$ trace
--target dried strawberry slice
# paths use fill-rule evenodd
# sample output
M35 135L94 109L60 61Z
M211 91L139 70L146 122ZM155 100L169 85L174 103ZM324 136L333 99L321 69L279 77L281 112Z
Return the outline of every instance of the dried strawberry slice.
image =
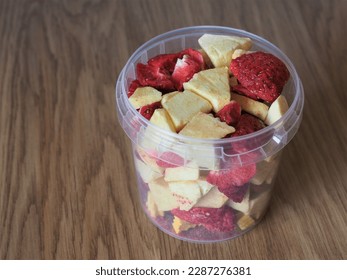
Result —
M161 69L161 71L166 73L171 74L174 70L177 59L180 57L180 54L162 54L154 57L149 60L148 61L148 65L150 65L156 68Z
M202 70L202 66L194 59L187 55L184 55L182 59L178 59L175 66L174 70L172 74L172 79L174 83L177 90L182 91L183 89L183 83L187 82L192 78L194 74Z
M247 183L256 173L256 164L249 164L249 165L236 168L216 171L210 171L206 179L210 184L217 186L218 190L223 193L230 198L233 199L233 195L240 191L241 187Z
M239 84L237 85L236 85L232 87L232 91L235 91L241 94L242 95L244 95L254 100L258 100L258 96L247 89L243 86Z
M216 115L216 116L220 118L221 121L225 122L229 125L233 126L237 125L241 115L241 107L236 101L232 100L232 101L223 107Z
M197 207L193 208L188 211L180 210L178 208L171 211L173 215L174 215L181 219L194 224L202 225L207 229L212 231L223 232L227 232L233 230L234 226L233 222L234 220L234 215L233 211L230 207L224 206L220 208L211 208Z
M139 113L147 119L150 120L155 110L159 108L162 108L161 102L160 101L148 105L142 106L139 111Z
M264 123L259 119L258 118L246 113L241 115L238 123L236 126L236 130L232 135L232 137L245 135L259 130L265 127Z
M184 159L180 156L175 153L171 152L167 151L169 152L163 152L160 156L156 161L157 165L164 168L170 168L184 165Z
M240 84L259 99L272 103L281 93L285 84L289 78L290 74L285 64L277 57L271 54L258 51L256 52L245 54L233 60L230 65L230 70L238 80Z
M134 80L130 83L129 87L127 97L128 95L128 98L132 96L132 95L138 87L141 87L141 85L139 81L138 80Z
M138 63L136 67L136 72L137 78L139 82L142 86L150 86L155 88L160 91L167 92L169 92L175 90L175 87L173 82L171 78L171 75L168 70L159 68L154 65L147 65L140 63Z
M180 53L180 57L181 59L184 55L188 55L188 56L193 59L201 66L202 70L206 68L205 65L206 67L202 53L194 49L190 48L184 50Z
M219 188L220 191L230 199L238 203L242 202L243 199L248 189L249 185L249 183L244 184L244 185L233 188L227 188L223 189Z

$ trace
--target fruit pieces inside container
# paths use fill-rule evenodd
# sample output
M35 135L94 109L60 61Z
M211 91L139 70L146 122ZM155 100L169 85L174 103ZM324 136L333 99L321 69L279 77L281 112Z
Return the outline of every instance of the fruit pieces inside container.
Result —
M205 34L198 40L201 49L197 50L189 48L176 53L162 54L149 59L147 64L137 63L136 68L136 79L130 83L127 93L131 104L143 116L153 124L167 131L194 138L217 139L247 135L274 123L282 117L289 107L285 97L281 94L285 85L289 78L289 72L284 63L272 54L252 50L252 41L248 38L221 35ZM148 213L159 226L171 231L177 235L198 240L211 240L230 237L255 225L257 221L263 214L269 201L272 181L278 165L278 159L270 158L257 164L253 163L243 166L235 166L232 162L221 165L214 162L215 154L213 145L208 145L201 152L194 150L190 152L170 149L158 152L153 136L153 128L148 127L145 132L148 139L139 144L135 162L139 176L148 189L144 194ZM252 147L242 144L234 144L229 148L240 153L250 151Z

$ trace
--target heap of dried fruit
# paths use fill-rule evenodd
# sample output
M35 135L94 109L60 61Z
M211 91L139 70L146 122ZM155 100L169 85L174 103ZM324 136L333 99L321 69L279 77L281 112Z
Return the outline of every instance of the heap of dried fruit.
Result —
M242 136L255 132L279 120L288 109L287 101L281 93L290 76L287 66L274 55L258 51L251 51L252 41L248 38L221 35L205 34L198 40L202 49L197 50L189 48L176 53L161 54L148 60L146 64L138 63L136 67L136 79L131 82L128 88L129 101L136 110L148 120L162 129L185 136L196 138L217 139ZM218 238L213 234L231 232L236 229L244 230L255 224L255 220L260 217L267 201L267 197L261 200L250 194L252 186L271 182L274 172L268 171L277 167L270 160L262 165L253 163L248 165L235 167L232 162L203 174L200 169L209 166L208 161L202 162L187 159L176 151L169 150L159 153L154 148L150 152L138 148L138 156L135 160L140 177L148 186L146 206L150 215L163 227L183 236L194 236L202 240ZM240 153L246 152L249 147L239 143L229 148ZM211 153L207 158L214 158L214 149Z

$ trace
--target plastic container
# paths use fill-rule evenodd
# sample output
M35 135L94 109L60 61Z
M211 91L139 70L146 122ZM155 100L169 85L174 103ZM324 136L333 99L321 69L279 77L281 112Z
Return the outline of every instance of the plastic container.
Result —
M132 142L134 160L137 172L138 185L141 203L145 212L154 225L168 234L182 240L197 242L213 242L226 240L239 236L255 227L263 217L269 204L282 149L286 146L296 133L301 122L304 99L302 84L292 63L277 47L265 40L251 33L231 28L215 26L198 26L179 29L165 33L150 40L137 49L130 58L119 76L116 86L116 98L118 118L122 127ZM252 50L260 50L274 54L286 64L291 76L282 93L290 105L289 109L282 118L270 126L245 136L215 140L191 138L172 133L155 126L138 113L131 105L127 97L128 86L132 80L136 79L135 68L137 63L145 63L152 57L161 54L178 52L186 48L199 49L198 40L205 33L213 34L232 35L251 38L253 42ZM219 192L217 187L206 183L206 178L211 174L225 175L226 180L241 178L238 186L229 198ZM251 179L242 182L242 174L252 174Z

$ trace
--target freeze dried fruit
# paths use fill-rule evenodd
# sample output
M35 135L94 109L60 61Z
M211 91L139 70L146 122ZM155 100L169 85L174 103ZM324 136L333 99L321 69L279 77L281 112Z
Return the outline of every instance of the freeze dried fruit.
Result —
M171 80L171 75L173 71L177 60L179 56L178 54L163 54L154 57L148 61L148 64L137 63L136 68L136 72L137 78L139 82L142 86L151 86L161 91L165 92L169 92L175 90L174 82Z
M130 84L128 90L128 95L127 93L128 98L130 98L138 87L141 87L141 85L139 81L137 80L133 80Z
M285 64L277 57L271 54L258 51L258 52L245 54L233 60L230 65L230 70L238 80L240 84L252 94L251 99L255 94L259 100L260 99L272 103L281 93L285 84L289 78L290 74Z
M245 114L247 113L243 114L242 114L238 123L236 127L236 129L235 133L232 134L232 137L245 135L259 130L265 127L265 125L257 118L249 114Z
M247 191L247 186L243 186L254 176L256 172L256 164L249 164L249 165L241 167L230 169L215 171L210 171L206 179L210 184L217 186L218 190L236 202L242 201L243 198Z
M208 229L212 231L225 232L233 230L234 226L234 214L232 209L226 206L219 208L207 208L199 207L193 208L188 211L181 210L177 209L174 209L171 211L173 215L178 217L183 220L193 224L201 225Z
M161 103L162 102L156 102L151 104L143 106L140 108L139 113L147 119L150 120L155 110L159 108L162 108Z
M241 114L241 106L236 101L232 100L232 101L223 107L216 115L222 121L232 126L236 126L240 118Z

